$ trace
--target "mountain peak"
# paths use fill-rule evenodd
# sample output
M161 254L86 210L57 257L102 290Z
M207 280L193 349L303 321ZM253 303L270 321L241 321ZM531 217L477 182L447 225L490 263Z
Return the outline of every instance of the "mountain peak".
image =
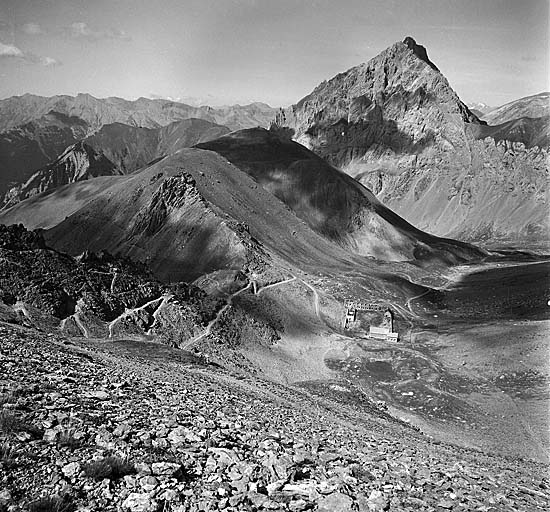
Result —
M415 40L412 37L408 36L402 41L409 49L413 51L416 56L428 64L433 70L440 71L437 67L428 57L426 49L424 46L417 44Z

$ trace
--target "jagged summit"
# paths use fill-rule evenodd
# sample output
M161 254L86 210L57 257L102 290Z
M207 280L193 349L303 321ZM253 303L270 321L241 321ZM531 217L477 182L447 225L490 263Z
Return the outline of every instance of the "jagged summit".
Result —
M407 36L403 41L404 44L415 53L415 55L421 59L433 68L434 70L439 71L437 67L428 57L427 52L425 47L417 44L415 40L411 36Z
M436 235L480 241L489 238L524 239L548 232L547 201L544 190L544 165L547 137L533 136L531 123L515 123L492 130L464 104L439 69L429 60L426 49L409 36L402 42L397 42L370 60L319 84L311 93L294 105L279 112L275 124L292 133L293 139L304 145L336 167L348 173L374 192L379 199L414 225ZM498 197L503 210L487 209L487 187L492 188L491 197ZM508 148L514 143L514 159L507 158ZM526 175L535 186L527 187L522 180Z

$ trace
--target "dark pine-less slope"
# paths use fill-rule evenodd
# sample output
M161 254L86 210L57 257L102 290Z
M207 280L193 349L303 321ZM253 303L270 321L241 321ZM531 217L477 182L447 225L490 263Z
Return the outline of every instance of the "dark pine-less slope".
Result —
M425 49L409 38L390 47L371 60L322 83L298 103L280 112L277 118L277 124L293 131L293 137L337 167L355 177L375 193L380 200L419 228L438 235L471 240L535 240L549 237L547 182L547 136L539 134L531 122L517 121L508 126L487 127L462 103L443 75L429 59Z
M81 118L71 117L54 111L49 111L44 115L15 128L0 134L0 194L4 194L11 185L25 181L38 169L53 161L70 145L85 137L89 127Z
M286 204L315 231L354 253L384 260L421 260L432 256L448 258L452 261L467 259L478 252L471 246L430 236L415 228L378 201L370 191L347 175L339 171L299 144L262 129L252 129L233 133L196 147L215 151L225 157L232 163L252 176L259 184Z
M100 176L110 176L120 174L118 168L102 153L96 151L91 147L81 141L68 147L54 162L40 169L21 185L10 189L4 199L6 209L11 206L27 198L59 187L67 184L90 179Z
M39 193L49 191L62 185L88 179L92 177L130 173L156 160L183 148L218 137L228 132L229 128L199 119L185 119L161 128L154 129L141 127L135 127L119 123L105 125L97 132L75 145L71 145L54 161L39 169L27 180L10 188L4 198L5 207L9 207L26 198Z

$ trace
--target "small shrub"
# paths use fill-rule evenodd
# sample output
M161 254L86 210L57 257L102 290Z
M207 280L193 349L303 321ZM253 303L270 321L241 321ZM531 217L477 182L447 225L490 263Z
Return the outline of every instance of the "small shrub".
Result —
M15 396L13 392L8 392L10 393L4 393L0 395L0 408L1 408L6 404L13 403L15 399Z
M5 443L0 444L0 464L2 464L7 468L11 468L15 466L18 452L14 446L7 442L3 442Z
M77 508L70 496L66 495L62 497L56 496L43 497L29 504L29 512L72 512Z
M22 430L23 424L14 414L6 410L2 410L0 413L0 431L1 431L7 434L18 431Z
M69 448L69 449L73 450L79 447L82 443L81 439L75 437L75 431L72 429L67 429L60 432L58 440L58 445Z
M3 409L0 413L0 432L7 434L18 432L26 432L34 438L39 440L43 435L43 430L33 425L26 423L20 419L14 414Z
M98 481L100 481L106 478L113 480L118 479L126 475L132 474L136 471L133 465L126 459L114 456L108 456L101 459L99 459L83 466L84 473L89 477L93 478Z

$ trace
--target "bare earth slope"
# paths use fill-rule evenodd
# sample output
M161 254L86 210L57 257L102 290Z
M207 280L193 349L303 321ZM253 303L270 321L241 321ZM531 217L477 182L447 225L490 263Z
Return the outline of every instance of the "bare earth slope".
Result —
M192 118L173 122L168 125L155 129L140 127L134 127L120 123L105 125L96 133L86 138L85 142L102 153L117 166L122 173L126 174L136 170L157 158L171 154L177 150L219 137L229 132L229 128L201 119Z
M515 100L492 110L483 115L483 119L490 125L497 125L505 122L524 117L537 118L550 115L550 92L541 92L541 93Z
M418 230L380 203L370 191L302 146L290 140L278 137L275 133L260 129L251 129L234 133L196 147L218 152L251 176L266 189L284 202L315 231L354 253L384 260L401 260L424 259L433 256L455 261L482 254L474 248L454 241L439 239Z
M365 188L300 145L280 138L266 130L257 129L238 132L198 147L215 150L221 154L199 149L184 149L137 173L113 179L110 187L92 196L82 208L82 201L73 202L71 188L37 199L28 205L30 209L25 214L25 204L0 216L4 223L25 222L29 228L52 227L47 236L54 246L74 254L86 249L120 251L141 260L146 257L151 260L155 270L161 269L165 278L178 268L178 275L186 275L185 262L197 273L220 268L221 262L238 267L247 259L240 244L232 235L237 223L272 250L294 259L296 254L307 254L314 259L316 254L355 254L383 260L400 261L408 260L456 262L481 257L483 253L469 245L430 236L416 229L383 205ZM51 209L67 212L63 198L80 208L66 220L62 217L52 220ZM43 225L42 218L49 218L55 224ZM186 183L189 177L189 196Z
M438 235L471 240L525 240L549 237L548 204L547 136L532 135L532 121L517 122L505 127L487 127L462 103L445 78L429 60L424 49L409 38L397 43L366 63L351 69L321 84L309 95L277 115L277 125L293 130L293 137L337 167L355 177L375 193L382 202L419 228Z
M261 238L264 244L289 257L329 261L346 257L346 253L314 233L276 198L261 188L247 175L215 153L196 149L185 149L141 171L127 176L97 179L64 187L51 193L31 198L2 213L2 221L7 224L21 222L31 228L49 228L47 238L54 246L76 255L84 249L121 251L140 260L147 259L163 278L174 280L228 267L239 269L247 260L246 244L254 245L247 230ZM301 236L291 236L292 231Z

